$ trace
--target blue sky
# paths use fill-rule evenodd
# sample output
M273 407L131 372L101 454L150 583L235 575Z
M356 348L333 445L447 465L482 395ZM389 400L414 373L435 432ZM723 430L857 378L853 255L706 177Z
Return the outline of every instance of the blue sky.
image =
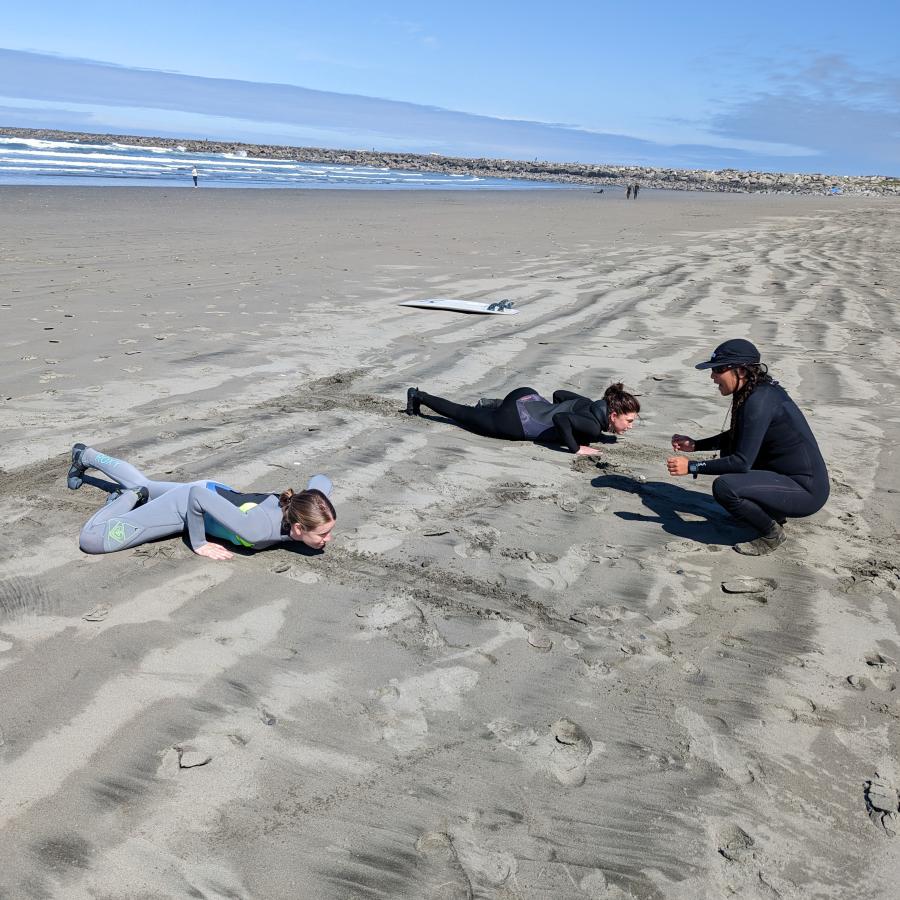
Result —
M130 4L68 1L19 5L5 14L0 39L0 125L478 156L700 168L738 168L838 174L900 174L900 5L896 2L774 2L738 3L575 0L565 3L368 3L246 2Z

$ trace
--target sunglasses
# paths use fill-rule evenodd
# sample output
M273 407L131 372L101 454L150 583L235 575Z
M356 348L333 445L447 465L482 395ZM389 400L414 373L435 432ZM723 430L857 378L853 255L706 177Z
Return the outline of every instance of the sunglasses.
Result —
M712 372L717 375L721 375L730 370L734 367L727 365L723 366L712 367Z

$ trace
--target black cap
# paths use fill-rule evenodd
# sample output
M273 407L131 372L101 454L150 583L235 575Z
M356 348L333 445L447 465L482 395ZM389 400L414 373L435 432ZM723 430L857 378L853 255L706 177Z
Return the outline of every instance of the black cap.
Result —
M749 365L759 364L761 359L758 349L750 342L744 339L732 339L718 345L709 360L697 364L695 368L699 370L727 366Z

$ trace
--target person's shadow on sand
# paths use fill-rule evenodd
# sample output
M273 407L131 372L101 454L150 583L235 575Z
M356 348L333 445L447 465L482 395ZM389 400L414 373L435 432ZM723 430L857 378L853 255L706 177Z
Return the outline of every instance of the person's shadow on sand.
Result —
M744 531L729 518L712 498L667 482L657 481L641 482L627 476L609 473L592 479L592 487L616 490L639 495L644 506L654 514L646 515L624 511L616 511L614 515L626 521L658 522L664 531L678 537L709 545L713 544L728 545L744 538ZM681 517L681 512L703 517L703 521L687 521Z

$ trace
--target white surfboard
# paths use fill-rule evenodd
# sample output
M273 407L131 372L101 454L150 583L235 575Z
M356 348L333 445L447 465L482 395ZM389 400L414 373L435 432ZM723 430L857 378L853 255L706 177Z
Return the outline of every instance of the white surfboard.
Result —
M435 299L411 300L402 302L398 305L411 307L452 311L467 313L501 315L517 314L519 310L512 308L512 300L500 300L489 303L465 300L433 298Z

